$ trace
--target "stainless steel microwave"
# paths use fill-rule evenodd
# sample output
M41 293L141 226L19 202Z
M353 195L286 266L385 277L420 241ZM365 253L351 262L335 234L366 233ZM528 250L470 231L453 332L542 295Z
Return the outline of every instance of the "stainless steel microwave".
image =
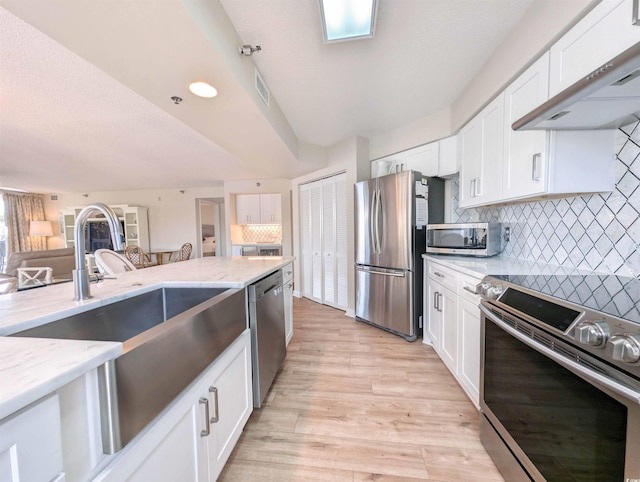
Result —
M483 257L498 255L504 249L504 239L502 223L463 223L461 224L435 224L427 226L427 246L426 251L429 253L450 254Z

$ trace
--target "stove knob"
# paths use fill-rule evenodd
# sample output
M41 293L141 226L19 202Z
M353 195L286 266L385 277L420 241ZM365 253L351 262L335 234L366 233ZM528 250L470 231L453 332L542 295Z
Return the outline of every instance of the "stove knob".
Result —
M626 333L624 334L613 335L608 341L606 347L606 353L612 358L617 361L621 361L627 363L634 363L640 361L640 334L630 334Z
M577 326L576 329L575 337L580 343L595 347L604 347L610 335L608 323L604 321L584 321Z
M476 293L480 294L484 296L487 296L487 292L488 290L491 286L491 284L486 282L482 282L476 286Z
M498 285L496 286L492 286L487 289L487 291L486 296L491 299L498 299L500 295L501 295L503 291L503 287Z

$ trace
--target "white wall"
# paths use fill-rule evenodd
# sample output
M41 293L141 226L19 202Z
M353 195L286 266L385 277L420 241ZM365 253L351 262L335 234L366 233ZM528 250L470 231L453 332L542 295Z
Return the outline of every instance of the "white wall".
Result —
M99 202L107 204L127 204L147 207L149 220L150 244L151 249L177 249L186 241L197 247L198 239L197 198L204 198L223 197L223 186L215 186L206 188L185 188L183 193L176 189L92 192L86 197L81 193L63 193L55 194L58 200L51 200L51 194L45 194L45 218L54 222L55 236L48 239L48 245L50 249L64 247L64 238L59 234L58 219L60 211L65 208L75 206L83 206L93 203Z
M294 282L297 294L301 292L302 283L301 268L301 247L299 225L299 185L344 172L346 176L347 192L347 204L349 208L347 214L348 239L347 260L347 266L354 266L354 195L353 186L355 182L368 178L370 173L369 152L369 144L367 139L360 137L352 137L333 146L328 150L328 167L292 180L293 212L294 225L293 227L294 255L296 259L294 263ZM348 315L354 316L355 302L354 270L350 268L348 280Z
M283 255L287 256L291 256L293 252L292 235L292 220L291 191L292 181L287 179L269 179L265 180L258 179L254 180L232 181L225 181L224 186L225 212L225 217L230 225L235 222L235 194L265 194L280 193L282 196L282 237ZM227 244L224 256L231 256L231 237L228 231L226 237Z

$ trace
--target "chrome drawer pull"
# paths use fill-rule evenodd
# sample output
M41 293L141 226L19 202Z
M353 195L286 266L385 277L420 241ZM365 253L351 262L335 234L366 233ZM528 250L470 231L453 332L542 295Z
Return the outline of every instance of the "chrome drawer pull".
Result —
M211 424L216 423L219 421L219 410L218 405L219 407L218 396L218 391L216 387L210 386L209 389L209 393L213 393L214 397L215 407L214 416L210 418L210 422Z
M207 421L208 421L210 417L209 406L209 400L205 397L200 397L199 402L200 404L204 404L205 406L205 417ZM205 429L201 431L200 435L201 437L205 437L210 435L210 430L209 423L207 423Z

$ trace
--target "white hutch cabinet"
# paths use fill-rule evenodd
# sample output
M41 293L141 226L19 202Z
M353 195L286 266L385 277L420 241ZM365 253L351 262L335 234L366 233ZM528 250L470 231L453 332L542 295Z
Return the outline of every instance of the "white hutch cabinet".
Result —
M149 251L148 208L139 206L119 205L109 205L115 211L123 226L125 238L125 243L128 245L140 246L144 251ZM65 240L66 247L74 247L74 225L77 216L84 206L70 207L63 210L61 214L60 228ZM89 221L100 221L105 218L100 214L96 213Z

